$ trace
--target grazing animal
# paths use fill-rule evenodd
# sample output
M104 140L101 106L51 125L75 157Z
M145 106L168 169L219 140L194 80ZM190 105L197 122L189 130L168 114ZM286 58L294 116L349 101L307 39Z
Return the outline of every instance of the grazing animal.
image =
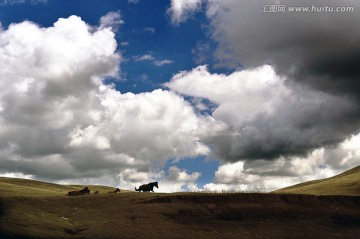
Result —
M109 191L108 193L116 193L121 191L119 190L121 189L117 188L113 191Z
M153 182L151 183L142 185L137 189L135 186L135 191L142 192L140 191L147 192L152 192L150 191L155 192L153 191L154 185L157 189L158 187L158 182Z
M89 191L88 187L85 187L85 188L81 190L73 191L68 192L65 196L78 196L88 194L90 194L90 189Z
M100 194L98 193L100 192L96 191L92 194Z

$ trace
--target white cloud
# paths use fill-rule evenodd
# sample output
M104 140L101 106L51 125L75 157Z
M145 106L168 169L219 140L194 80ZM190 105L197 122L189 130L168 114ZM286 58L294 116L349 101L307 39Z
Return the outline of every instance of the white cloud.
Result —
M337 147L325 148L316 149L306 157L302 157L280 158L274 161L265 160L251 161L246 161L234 163L228 163L220 166L215 174L214 182L204 185L204 189L208 191L270 191L307 181L321 179L330 177L357 166L360 159L360 151L359 146L360 134L352 136Z
M280 161L260 162L257 168L251 168L251 171L244 169L244 162L231 163L220 166L215 175L214 182L204 185L204 190L209 191L254 191L258 192L275 190L281 188L306 181L324 177L326 175L319 176L321 175L314 176L321 171L319 169L318 172L312 171L303 176L286 176L281 174L280 170L289 170L283 165L281 165L281 159ZM273 175L264 175L260 173L262 171L271 171ZM308 165L309 159L305 159L301 162ZM330 171L326 176L333 176L333 171ZM266 167L272 166L271 170ZM287 163L292 161L288 160Z
M331 147L324 149L324 165L336 170L341 168L342 170L351 168L359 165L360 157L360 133L352 136L336 147Z
M284 80L277 76L271 66L266 65L258 68L241 71L236 71L229 75L221 74L210 74L205 64L197 67L190 71L184 71L177 74L167 83L164 85L180 93L197 97L207 98L217 104L224 104L228 102L234 101L244 102L243 109L240 109L240 114L248 114L258 110L260 111L271 108L267 106L270 99L275 103L282 99L277 99L288 95L290 92L283 84ZM274 95L269 92L272 90L276 90L278 94ZM251 99L251 102L245 102L246 99ZM263 105L262 108L258 108L259 105Z
M117 46L112 28L89 26L76 15L65 19L61 17L52 27L44 28L27 21L11 25L0 33L0 159L1 166L0 174L16 173L42 179L75 182L109 182L117 186L119 178L115 176L128 173L130 169L135 169L140 176L126 179L131 182L153 178L158 174L168 158L178 158L209 154L210 148L201 141L208 131L215 132L224 127L209 116L200 116L195 113L190 103L173 92L162 90L138 94L122 94L111 85L105 85L102 80L106 76L117 77L122 56L116 51ZM197 174L184 173L180 170L178 174L184 184L175 184L179 188L186 186L195 187L193 183L197 178ZM176 173L176 169L171 169L172 176ZM143 176L155 172L150 176Z
M170 92L161 90L157 90L148 93L134 94L130 93L122 94L108 87L103 87L101 94L101 101L103 118L97 125L98 130L97 135L101 135L101 131L105 135L111 135L111 141L116 151L125 152L135 158L149 160L155 159L160 160L166 160L169 156L177 157L194 156L200 154L208 154L209 150L201 141L201 136L206 133L210 118L199 118L194 112L190 104L180 97ZM182 113L177 110L182 108Z
M135 61L151 61L155 59L151 54L147 54L143 55L135 56L133 57Z
M192 13L197 11L201 9L202 4L203 0L171 0L171 4L168 10L167 9L167 14L170 16L172 24L177 25L187 20L188 18Z
M109 28L109 27L114 31L116 31L118 29L119 25L124 24L124 22L121 18L121 16L119 12L110 12L100 18L100 28Z
M166 60L158 60L154 61L154 64L157 66L161 66L169 64L171 64L174 62L171 60L164 59Z
M16 178L32 179L32 176L31 175L27 175L20 173L2 173L4 174L0 174L0 177Z
M149 61L153 62L153 64L160 67L161 66L169 64L171 64L174 62L171 60L166 59L162 60L156 60L156 59L153 55L149 53L150 54L138 55L134 56L133 58L136 62L143 61Z
M201 191L210 192L220 193L231 192L245 192L254 191L259 192L259 190L255 189L250 190L246 185L240 184L233 185L217 183L208 183L207 185L206 183Z

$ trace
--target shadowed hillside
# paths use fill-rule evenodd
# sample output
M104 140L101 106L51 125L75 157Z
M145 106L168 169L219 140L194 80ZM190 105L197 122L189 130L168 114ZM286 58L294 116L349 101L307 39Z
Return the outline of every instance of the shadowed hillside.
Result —
M153 239L186 238L235 238L249 239L258 238L359 238L360 232L360 197L348 196L325 196L286 194L246 193L173 193L169 194L149 193L137 193L126 191L116 194L107 194L113 188L88 185L92 193L96 190L100 190L100 194L95 194L72 197L64 196L66 192L75 188L79 189L84 186L67 186L27 180L0 178L0 238L22 238L26 239L39 238L84 238L122 239L141 238Z
M303 183L277 190L273 192L277 193L289 193L302 194L325 195L345 195L360 196L360 166L358 166L345 172L330 178L320 180L316 180Z

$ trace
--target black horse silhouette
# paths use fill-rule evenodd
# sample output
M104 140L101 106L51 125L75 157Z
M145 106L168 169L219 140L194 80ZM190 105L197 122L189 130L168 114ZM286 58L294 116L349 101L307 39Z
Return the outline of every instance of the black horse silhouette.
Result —
M119 190L121 189L117 188L113 191L109 191L108 193L116 193L121 191Z
M153 191L154 185L157 189L158 187L158 182L153 182L151 183L142 185L137 189L135 186L135 191L142 192L140 191L147 192L152 192L150 191L155 192Z
M83 188L85 189L73 191L68 192L65 196L78 196L88 194L90 194L90 189L89 191L88 187Z

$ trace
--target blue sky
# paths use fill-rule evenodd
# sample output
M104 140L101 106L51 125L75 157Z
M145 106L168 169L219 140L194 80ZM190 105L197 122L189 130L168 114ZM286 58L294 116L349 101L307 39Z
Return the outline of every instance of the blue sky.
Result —
M96 183L131 188L139 184L157 180L164 192L191 190L270 190L304 181L333 175L358 164L360 152L358 147L360 126L354 118L359 116L359 99L356 95L357 64L348 64L349 60L357 59L359 28L354 19L358 18L358 3L348 0L342 4L354 6L353 12L341 13L298 12L266 13L260 11L267 5L290 7L298 3L292 0L284 1L267 0L260 2L251 1L169 0L102 0L0 0L0 81L1 136L0 147L0 175L5 176L33 178L64 183ZM311 0L300 6L328 4L333 7L337 3ZM336 38L341 34L347 41ZM343 31L345 25L351 32Z

